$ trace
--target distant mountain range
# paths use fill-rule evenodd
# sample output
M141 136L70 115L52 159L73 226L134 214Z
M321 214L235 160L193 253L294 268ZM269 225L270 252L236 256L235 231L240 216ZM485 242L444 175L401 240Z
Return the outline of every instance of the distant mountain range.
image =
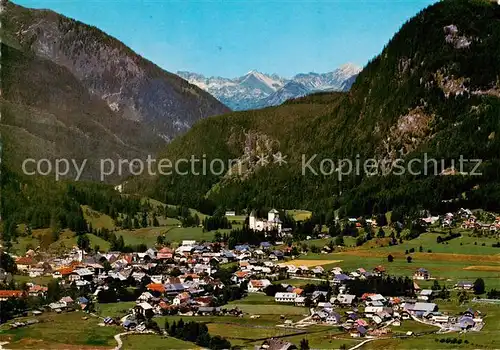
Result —
M325 91L348 91L362 68L350 63L348 63L331 72L325 73L300 73L289 79L274 74L270 75L253 70L238 78L208 77L201 74L182 71L178 71L177 74L191 83L210 93L227 106L234 110L246 110L278 105L289 99L301 97L314 92Z

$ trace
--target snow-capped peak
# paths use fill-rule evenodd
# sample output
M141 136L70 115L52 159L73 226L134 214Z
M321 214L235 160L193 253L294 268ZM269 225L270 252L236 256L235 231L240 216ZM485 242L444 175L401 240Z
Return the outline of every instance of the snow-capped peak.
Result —
M352 75L359 74L359 73L362 69L361 67L353 63L350 62L343 65L338 68L338 71L340 71L347 75Z
M325 73L301 73L288 80L276 74L266 74L254 69L239 78L206 77L201 74L182 71L176 73L189 82L207 91L233 110L242 110L278 104L289 98L293 98L317 91L344 91L350 88L361 68L352 63L348 63L331 72Z
M252 70L251 70L245 74L246 75L244 76L249 75L261 74L261 73L254 69Z
M284 82L283 81L273 79L272 77L266 74L259 72L253 69L240 79L240 84L248 86L250 88L260 88L270 93L276 91L283 86Z

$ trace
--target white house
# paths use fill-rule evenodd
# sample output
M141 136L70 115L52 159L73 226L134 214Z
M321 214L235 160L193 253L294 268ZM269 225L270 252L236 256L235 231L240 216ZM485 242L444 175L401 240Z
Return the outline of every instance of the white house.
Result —
M295 293L284 293L278 292L280 293L276 293L275 297L275 301L281 303L294 303L296 298L297 298L297 294Z
M28 270L29 276L29 277L33 278L38 277L43 275L44 271L44 269L43 268L39 268L33 267Z
M364 311L366 315L372 315L383 311L383 306L367 306Z
M135 311L144 315L146 315L147 310L153 310L153 306L150 304L146 302L140 302L142 303L138 303L134 309L134 311Z

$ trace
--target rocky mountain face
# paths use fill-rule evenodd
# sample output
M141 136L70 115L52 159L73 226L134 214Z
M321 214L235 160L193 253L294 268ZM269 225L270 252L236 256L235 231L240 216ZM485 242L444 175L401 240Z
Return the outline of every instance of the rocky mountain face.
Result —
M353 64L347 64L331 72L321 74L313 73L298 74L290 79L284 78L275 74L269 75L253 70L241 77L232 79L219 77L206 77L201 74L180 71L176 73L193 84L210 93L233 110L245 110L278 105L289 99L300 97L311 93L323 91L348 91L359 73L362 69Z
M500 137L500 45L500 6L490 1L470 0L444 0L428 7L406 23L377 57L366 65L348 92L323 92L288 101L277 107L229 114L199 122L187 133L170 144L164 152L170 160L194 154L210 163L211 159L241 160L235 172L233 167L220 174L193 177L172 175L159 177L153 192L165 194L168 203L188 203L193 206L222 207L238 209L266 207L303 208L321 212L328 208L350 215L368 215L394 210L417 213L423 208L436 212L453 211L460 207L483 208L494 211L500 210ZM323 86L322 77L303 77L296 89L300 94L309 86ZM184 195L189 189L191 198Z
M227 107L209 94L175 75L165 71L137 54L120 42L96 28L68 18L51 11L27 9L8 2L4 4L5 10L2 15L2 28L19 42L22 48L67 69L82 85L89 93L104 101L113 112L124 119L138 122L148 127L166 141L187 130L196 120L230 111Z
M282 87L268 96L258 101L257 108L263 108L269 106L276 106L281 104L288 100L301 97L311 93L311 90L307 88L304 84L296 81L289 81Z
M66 68L15 47L1 43L2 67L1 75L2 85L2 95L0 99L2 107L2 116L0 127L2 138L2 164L17 173L23 173L23 160L30 158L35 160L48 159L53 166L56 159L65 159L74 160L79 166L86 160L85 170L79 179L100 181L99 175L100 159L112 159L115 163L119 158L130 159L139 158L144 160L147 155L156 152L165 142L149 128L136 121L124 119L109 108L105 101L90 93ZM127 166L121 176L117 171L105 180L115 180L130 173ZM75 167L71 166L65 175L72 178L76 177ZM28 173L33 171L33 164L29 165Z

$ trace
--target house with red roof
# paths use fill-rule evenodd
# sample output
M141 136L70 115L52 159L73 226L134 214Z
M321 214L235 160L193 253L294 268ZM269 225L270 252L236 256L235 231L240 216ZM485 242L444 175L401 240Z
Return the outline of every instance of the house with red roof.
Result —
M260 280L250 280L248 284L248 292L258 292L263 290L272 283L267 279L262 279Z
M385 273L386 271L385 267L384 267L380 265L378 266L376 266L373 270L374 273L380 275Z
M15 260L16 264L19 271L22 271L27 272L31 265L32 266L36 265L36 261L31 257L20 257Z
M165 288L163 284L159 283L151 283L147 285L147 289L152 292L156 292L157 293L162 294L165 292Z
M28 291L29 296L43 296L47 293L48 289L47 287L38 285L31 285Z
M74 269L73 267L62 267L53 272L52 277L55 278L69 278L69 276L73 273Z
M9 299L10 298L20 298L24 296L25 294L25 292L21 290L0 290L0 301L5 301Z
M172 259L174 255L174 251L171 249L167 247L165 247L158 251L156 258L159 260L170 259Z

